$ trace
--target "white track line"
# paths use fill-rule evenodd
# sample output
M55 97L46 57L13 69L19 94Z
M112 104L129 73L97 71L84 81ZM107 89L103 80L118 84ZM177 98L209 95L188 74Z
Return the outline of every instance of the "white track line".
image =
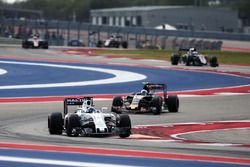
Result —
M0 75L3 75L7 73L7 71L3 69L0 69Z
M19 85L1 86L0 89L4 90L7 89L18 89L37 88L41 88L62 87L83 86L90 85L94 85L109 84L120 83L136 81L143 80L147 78L146 76L138 73L126 71L110 69L101 68L93 67L76 66L64 65L55 64L39 63L24 62L6 61L0 61L0 63L9 64L27 65L34 66L40 66L56 68L72 69L77 70L86 70L111 74L115 76L114 77L106 79L102 79L89 81L69 82L59 83L37 84Z
M56 160L46 159L30 158L20 157L4 156L0 156L0 161L5 161L9 162L22 163L36 164L49 165L69 166L78 167L132 167L128 165L111 164L97 163L86 162L74 161Z

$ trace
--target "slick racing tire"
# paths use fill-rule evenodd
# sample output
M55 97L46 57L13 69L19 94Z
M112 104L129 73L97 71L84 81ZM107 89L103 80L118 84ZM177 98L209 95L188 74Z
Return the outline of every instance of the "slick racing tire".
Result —
M157 96L153 98L151 102L152 106L153 107L156 109L152 110L153 114L156 115L160 114L162 110L162 101L161 97Z
M123 101L122 97L118 96L117 96L115 97L114 98L112 104L112 106L111 111L116 113L120 113L122 112L116 109L119 108L123 107Z
M49 47L49 45L47 41L45 41L44 43L43 41L42 48L44 49L48 49Z
M79 134L77 132L73 133L73 129L79 127L80 127L80 119L78 115L76 114L71 114L71 116L70 114L68 118L67 116L66 125L66 132L67 136L78 136Z
M178 65L178 64L180 57L179 55L173 54L171 57L171 64L174 65Z
M31 46L30 45L29 42L25 41L23 41L22 44L22 48L27 49Z
M49 133L52 134L62 134L63 126L63 122L62 113L58 112L54 112L48 116L48 125Z
M169 113L170 112L178 112L179 108L179 99L177 95L171 95L173 96L168 96L167 103Z
M219 66L218 61L216 56L212 56L210 60L210 65L211 67L215 67Z
M104 44L104 42L100 40L99 40L96 45L96 47L102 48Z
M124 114L120 115L120 117L119 124L116 126L120 128L119 136L122 138L125 138L130 136L131 132L131 121L129 115Z
M128 42L126 41L122 41L121 46L122 44L122 48L127 49L128 47Z

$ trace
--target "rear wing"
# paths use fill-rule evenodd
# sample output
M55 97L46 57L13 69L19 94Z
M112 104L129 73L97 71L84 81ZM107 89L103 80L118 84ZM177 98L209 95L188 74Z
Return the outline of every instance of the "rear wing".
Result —
M148 83L144 84L144 85L143 89L148 90L146 91L150 92L150 90L162 90L163 91L163 95L164 99L165 100L167 96L166 85L164 84L157 84L151 83Z
M189 48L179 48L178 52L179 51L189 51Z
M72 106L76 105L81 106L85 103L90 106L93 106L93 97L84 97L82 98L68 98L64 99L64 117L68 112L68 106Z

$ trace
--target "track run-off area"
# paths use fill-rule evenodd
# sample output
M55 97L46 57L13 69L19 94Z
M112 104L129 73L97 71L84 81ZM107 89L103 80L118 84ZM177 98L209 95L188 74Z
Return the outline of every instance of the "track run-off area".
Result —
M194 166L250 166L250 160L250 116L249 112L250 88L250 67L230 66L222 65L218 68L200 67L171 66L167 61L138 60L108 57L86 54L75 54L63 52L58 49L42 50L24 50L16 48L0 48L0 113L1 117L0 130L0 166L17 166L21 164L25 166L145 166ZM180 98L180 111L176 113L169 113L164 111L161 115L143 114L130 114L133 128L131 136L125 140L115 136L100 138L81 137L73 138L64 136L49 135L47 128L47 114L56 111L62 111L62 100L66 97L94 96L96 107L111 106L113 96L119 95L123 96L142 89L142 82L165 83L169 94L177 94Z

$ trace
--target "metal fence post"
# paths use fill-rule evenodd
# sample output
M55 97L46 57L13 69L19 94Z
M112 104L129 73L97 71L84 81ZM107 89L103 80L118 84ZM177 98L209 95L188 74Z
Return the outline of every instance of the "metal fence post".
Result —
M80 36L81 28L81 24L80 21L77 25L77 40L80 40Z
M67 31L67 44L70 40L70 26L71 22L68 22Z

